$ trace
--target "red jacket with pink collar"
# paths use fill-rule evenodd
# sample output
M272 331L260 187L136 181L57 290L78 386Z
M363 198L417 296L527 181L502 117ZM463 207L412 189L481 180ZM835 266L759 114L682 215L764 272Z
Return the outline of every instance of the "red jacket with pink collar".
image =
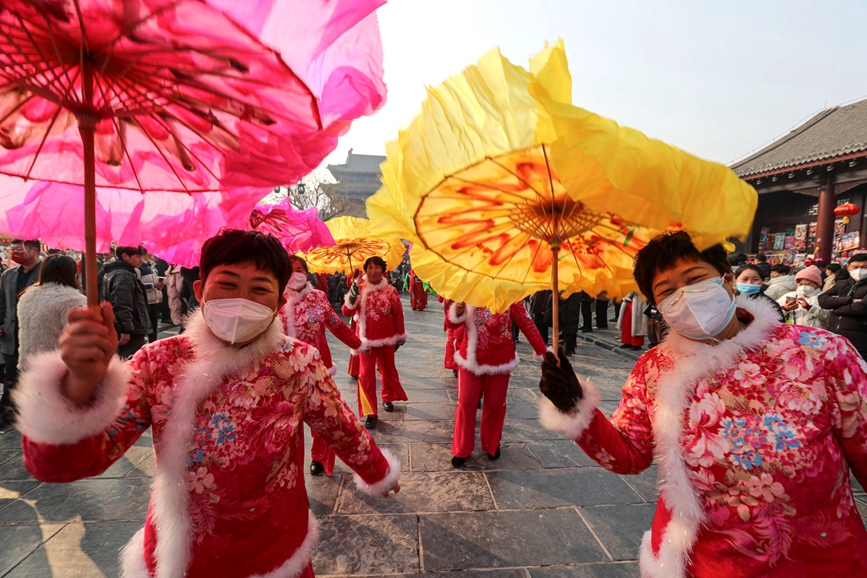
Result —
M521 362L516 352L510 323L515 323L534 349L536 361L541 361L547 347L538 330L528 315L521 302L510 305L509 310L503 313L494 314L488 309L467 305L464 314L460 316L456 315L455 304L451 305L448 313L447 327L457 329L464 326L467 335L460 343L460 350L455 355L455 362L461 367L477 375L510 373Z
M359 281L360 292L354 303L350 299L350 293L346 294L342 311L345 316L350 317L358 313L358 335L362 342L360 351L375 347L392 346L399 342L404 342L407 338L404 325L404 318L401 301L397 290L383 278L379 284L374 285L363 279Z

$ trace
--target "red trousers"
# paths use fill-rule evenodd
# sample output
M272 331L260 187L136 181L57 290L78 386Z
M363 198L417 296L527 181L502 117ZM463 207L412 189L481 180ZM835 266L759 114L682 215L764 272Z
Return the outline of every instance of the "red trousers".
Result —
M633 305L631 301L623 303L625 308L621 325L621 342L626 345L639 346L644 346L644 336L632 336L632 311Z
M414 310L424 310L426 307L428 299L428 294L420 283L417 283L413 288L411 295L411 305Z
M348 365L348 375L355 378L359 377L360 368L359 355L357 354L351 354Z
M455 339L455 331L450 328L447 332L447 337L445 349L444 366L445 369L459 369L454 359L455 353L455 347L454 343Z
M456 457L469 457L474 450L476 414L480 397L484 396L480 433L482 450L490 454L495 454L500 443L506 412L506 399L510 374L478 375L460 367L458 379L458 395L452 453Z
M360 354L360 370L358 386L359 415L363 417L369 415L378 415L376 387L376 369L378 366L381 378L382 402L404 401L408 399L406 393L401 385L394 359L394 346L387 345L373 348Z
M315 432L311 432L312 436L311 459L322 464L327 475L331 476L333 474L336 456L334 450L321 438Z

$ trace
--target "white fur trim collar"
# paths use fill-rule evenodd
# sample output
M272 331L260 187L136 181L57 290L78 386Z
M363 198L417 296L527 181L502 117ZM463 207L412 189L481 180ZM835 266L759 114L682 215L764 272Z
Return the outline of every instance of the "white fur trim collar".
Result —
M685 462L681 443L683 415L688 407L693 389L698 381L733 367L746 351L759 349L766 344L771 334L779 324L778 315L772 305L761 300L738 296L736 300L737 307L753 316L752 322L732 338L713 344L703 343L686 338L672 331L660 347L662 352L676 359L673 368L659 376L657 390L657 407L651 418L656 460L659 465L660 492L671 513L671 519L663 532L659 553L655 557L650 546L650 532L646 535L642 545L640 563L643 575L651 577L681 578L686 576L690 553L705 515L697 493L691 483Z
M154 482L153 497L153 519L157 534L156 558L156 575L162 578L184 578L189 564L192 538L192 524L189 513L189 497L187 487L187 456L194 437L195 416L199 405L218 387L224 378L263 361L269 354L276 352L285 339L279 322L272 323L263 335L252 343L242 347L236 347L222 342L208 328L200 311L195 311L188 317L185 335L190 341L195 354L194 359L176 380L176 396L158 444L159 462Z
M358 337L363 342L356 352L364 352L376 347L392 346L399 342L404 342L409 338L407 333L391 335L393 336L371 341L367 339L366 328L366 296L370 293L376 292L384 289L390 287L384 276L379 284L364 283L355 303L350 308L358 307L357 312ZM348 292L346 304L348 304Z
M295 291L287 287L283 294L286 301L282 311L286 319L286 333L289 337L296 338L297 334L295 326L295 306L314 290L311 283L308 282L301 291Z

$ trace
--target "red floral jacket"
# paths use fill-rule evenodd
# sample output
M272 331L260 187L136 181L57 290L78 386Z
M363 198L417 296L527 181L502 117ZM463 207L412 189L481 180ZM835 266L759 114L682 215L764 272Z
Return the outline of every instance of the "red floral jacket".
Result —
M34 359L33 370L22 375L18 395L25 466L36 478L48 482L68 482L101 473L117 460L148 427L152 427L157 468L146 524L123 551L124 576L185 576L189 578L262 576L272 578L297 576L307 567L317 536L317 522L309 513L303 473L305 423L333 447L340 458L356 471L356 484L372 495L391 489L399 474L401 462L379 448L345 403L314 348L283 336L277 322L256 342L238 349L219 341L196 314L183 335L146 346L127 364L115 358L92 406L81 409L70 404L59 391L66 368L56 351Z
M285 293L286 305L280 310L280 317L287 335L317 348L324 363L333 376L335 372L325 332L326 327L342 342L352 349L358 349L361 345L361 341L356 334L334 311L325 293L315 289L308 283L302 291L297 292L287 288Z
M850 470L862 485L867 484L867 364L845 338L814 328L779 323L777 312L763 301L737 297L738 317L749 325L733 338L713 345L691 341L673 332L661 345L642 356L623 389L621 403L610 421L598 409L600 394L588 380L581 380L586 394L573 414L562 414L546 399L541 407L542 425L574 438L591 458L607 469L620 474L637 474L655 461L659 464L660 496L654 521L642 544L640 555L642 576L676 578L691 576L702 578L763 577L796 578L867 575L867 532L856 508L849 480Z
M516 368L520 361L515 349L511 325L515 323L534 349L536 361L541 361L547 347L535 325L521 302L511 305L508 311L496 315L488 309L466 305L465 313L461 316L457 316L454 302L449 308L445 326L452 329L464 328L466 333L460 339L459 350L455 355L455 363L477 375L509 373Z
M389 285L384 277L378 285L374 285L366 281L366 277L359 281L360 292L354 304L350 299L350 293L346 294L342 311L346 318L358 314L358 334L362 342L361 351L375 347L392 346L399 342L405 342L408 336L405 331L403 310L399 294L393 286Z

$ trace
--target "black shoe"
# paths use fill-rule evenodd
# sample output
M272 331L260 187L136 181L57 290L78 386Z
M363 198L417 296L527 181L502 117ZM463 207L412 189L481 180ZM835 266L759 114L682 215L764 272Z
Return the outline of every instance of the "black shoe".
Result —
M575 350L573 349L569 350L566 350L565 352L567 356L571 356L575 354Z
M315 460L311 462L310 469L310 473L315 476L318 476L324 473L324 465L319 462Z
M629 344L622 344L618 347L621 349L631 349L633 346Z
M608 325L600 325L596 327L598 328L596 329L602 330L606 330L609 328Z
M642 346L632 346L631 349L635 351L641 351L643 349Z
M392 402L383 402L383 406L386 412L392 412L394 411L394 407Z
M451 460L452 467L457 468L459 468L463 466L465 462L468 458L467 457L463 457L453 456Z
M498 446L496 451L493 455L489 453L488 452L488 456L491 461L495 461L499 459L501 454L501 451L499 446Z
M365 428L370 430L375 429L378 419L378 415L369 415L366 419L365 424Z
M456 378L458 377L458 371L457 369L453 369L453 373Z
M583 333L588 333L592 332L592 328L588 327L589 328L583 328L582 326L581 331Z

